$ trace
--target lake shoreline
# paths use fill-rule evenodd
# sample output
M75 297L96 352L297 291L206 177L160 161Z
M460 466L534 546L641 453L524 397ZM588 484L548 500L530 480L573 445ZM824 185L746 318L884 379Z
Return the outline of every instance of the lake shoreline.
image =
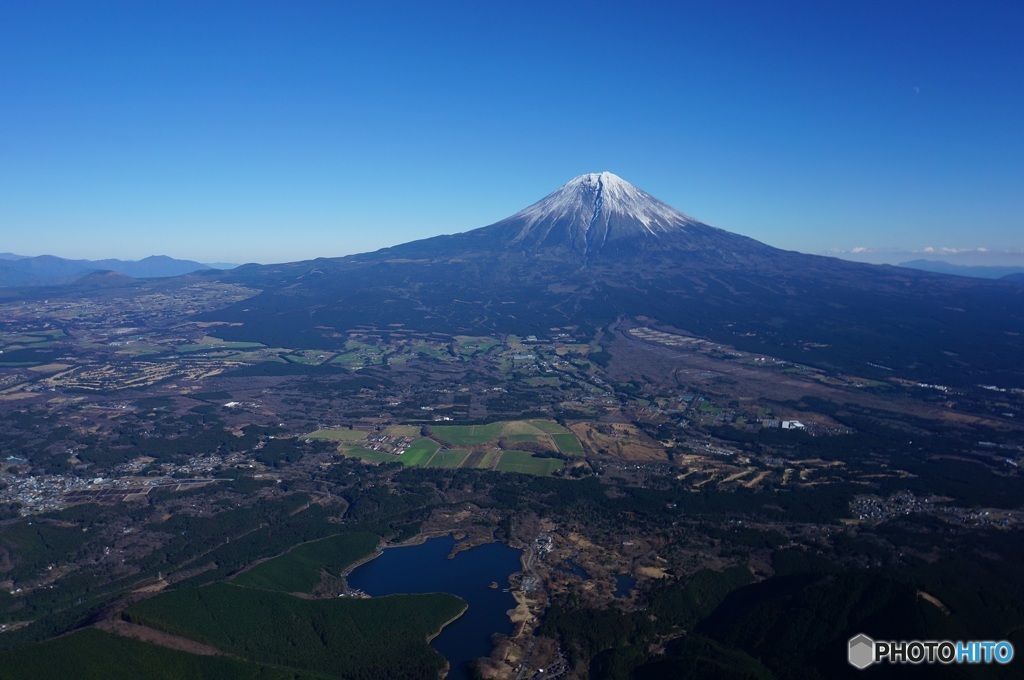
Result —
M469 665L477 658L486 657L494 651L493 634L514 634L517 625L510 615L518 604L510 588L493 588L494 583L506 582L521 569L521 551L496 541L476 545L460 551L460 542L449 532L426 532L397 544L381 546L375 553L350 566L344 574L348 587L364 596L382 596L398 594L444 593L456 596L465 603L465 608L427 639L429 644L450 663L449 676L454 679L470 677ZM392 551L388 548L412 548L407 551Z

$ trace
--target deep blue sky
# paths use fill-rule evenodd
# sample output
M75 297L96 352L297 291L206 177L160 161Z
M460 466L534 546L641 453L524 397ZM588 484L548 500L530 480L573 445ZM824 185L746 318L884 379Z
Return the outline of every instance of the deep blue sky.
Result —
M253 2L0 0L0 251L96 258L163 254L206 261L279 261L341 255L490 224L524 207L581 173L610 170L698 219L781 247L811 252L859 247L912 250L925 248L1024 248L1024 3L1017 0L782 1L625 3L621 2Z

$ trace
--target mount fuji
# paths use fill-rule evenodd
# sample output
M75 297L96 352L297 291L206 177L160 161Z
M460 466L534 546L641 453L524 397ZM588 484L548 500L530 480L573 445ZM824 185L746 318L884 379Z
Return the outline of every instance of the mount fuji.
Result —
M434 237L364 254L268 266L248 265L213 276L259 289L262 293L229 308L201 316L201 320L230 322L223 335L281 346L326 347L353 328L395 326L435 333L548 335L552 328L570 328L587 338L621 319L645 318L645 322L669 326L742 349L869 377L890 377L894 373L924 382L996 383L1024 387L1024 287L1006 282L968 279L888 266L869 265L781 250L693 219L609 172L579 175L538 202L495 224L458 234Z
M708 227L646 193L610 172L579 175L545 198L489 228L493 232L515 233L512 240L530 251L554 247L566 247L587 256L599 253L606 248L641 238L657 238Z
M474 253L515 258L518 254L531 260L557 260L578 265L651 258L662 251L699 251L702 258L723 259L743 255L750 257L768 247L750 239L705 224L679 211L612 173L602 172L577 176L549 195L511 216L491 225L465 233L422 240L355 257L362 261L388 255L412 255L435 259Z

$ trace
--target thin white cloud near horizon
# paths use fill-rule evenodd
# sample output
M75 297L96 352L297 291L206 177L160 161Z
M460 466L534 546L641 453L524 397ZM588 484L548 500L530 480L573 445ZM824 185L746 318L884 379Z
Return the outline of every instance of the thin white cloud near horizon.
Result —
M856 261L880 264L896 264L916 259L939 260L954 264L973 266L1024 266L1024 248L992 248L981 246L971 248L940 246L927 246L911 249L889 248L878 248L866 246L858 246L847 249L829 249L818 254Z

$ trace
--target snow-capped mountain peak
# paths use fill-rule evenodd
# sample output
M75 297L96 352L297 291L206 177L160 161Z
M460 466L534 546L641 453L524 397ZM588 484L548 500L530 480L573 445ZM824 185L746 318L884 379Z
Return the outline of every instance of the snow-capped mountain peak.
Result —
M644 237L659 237L665 233L688 229L700 223L657 199L611 172L601 172L577 176L548 196L493 226L505 229L518 229L514 241L524 244L561 244L570 246L586 255L599 250L608 242L625 238Z

